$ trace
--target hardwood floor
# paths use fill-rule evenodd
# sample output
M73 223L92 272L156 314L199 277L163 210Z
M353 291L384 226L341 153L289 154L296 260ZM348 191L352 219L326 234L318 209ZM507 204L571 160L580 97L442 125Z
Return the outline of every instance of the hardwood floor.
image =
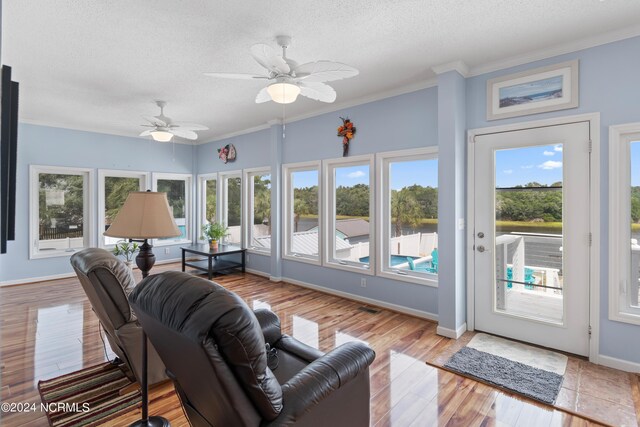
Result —
M252 308L269 307L279 315L284 332L325 352L342 343L353 340L364 340L376 351L377 357L371 368L371 426L431 426L435 425L484 426L490 425L545 426L576 426L595 425L581 418L427 365L424 361L440 354L452 341L437 335L435 323L383 309L376 313L361 310L362 304L289 284L271 282L264 278L247 273L219 277L213 280L242 296ZM97 320L76 278L0 288L0 329L1 397L3 402L40 402L37 387L38 380L51 378L102 362L106 360ZM167 383L151 391L150 414L161 414L171 420L173 426L188 425L172 386ZM47 426L46 416L40 412L0 414L1 426ZM141 411L137 410L108 424L125 426L139 418ZM155 267L154 272L180 267L176 264Z

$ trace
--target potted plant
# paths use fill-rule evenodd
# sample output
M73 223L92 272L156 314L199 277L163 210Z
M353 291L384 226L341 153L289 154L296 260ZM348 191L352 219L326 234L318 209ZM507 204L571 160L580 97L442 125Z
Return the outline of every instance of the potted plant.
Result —
M204 224L202 228L202 232L203 236L209 241L210 249L214 250L218 250L218 243L221 239L227 235L229 228L217 222L209 222L211 223Z
M113 254L116 256L121 256L124 258L125 262L129 268L132 268L132 262L134 254L139 251L139 247L138 243L133 242L129 242L125 240L116 243L113 250Z

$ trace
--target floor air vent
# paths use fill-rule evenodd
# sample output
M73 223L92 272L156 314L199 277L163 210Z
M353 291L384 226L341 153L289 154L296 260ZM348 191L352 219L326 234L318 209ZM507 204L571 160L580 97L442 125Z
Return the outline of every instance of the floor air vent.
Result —
M369 307L363 306L362 306L357 309L371 314L376 314L380 312L380 310Z

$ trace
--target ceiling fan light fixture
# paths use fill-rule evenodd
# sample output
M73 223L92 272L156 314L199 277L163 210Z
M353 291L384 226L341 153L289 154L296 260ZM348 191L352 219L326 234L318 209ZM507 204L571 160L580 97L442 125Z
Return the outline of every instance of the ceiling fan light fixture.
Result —
M267 91L271 97L274 102L282 104L287 104L295 102L301 90L299 86L295 84L285 81L278 81L273 83L268 86Z
M156 130L151 132L151 135L154 140L158 142L170 142L174 135L172 133L165 131L160 130Z

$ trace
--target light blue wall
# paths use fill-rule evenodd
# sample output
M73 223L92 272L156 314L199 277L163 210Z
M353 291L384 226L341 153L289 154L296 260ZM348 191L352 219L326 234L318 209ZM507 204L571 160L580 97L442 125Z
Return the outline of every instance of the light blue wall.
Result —
M608 223L608 187L609 183L608 152L608 126L613 125L640 121L640 37L628 39L504 70L467 79L467 127L471 129L504 124L586 113L600 112L601 116L600 136L601 140L601 177L600 186L601 198L600 221L601 247L600 282L601 286L600 331L600 354L640 363L640 326L632 325L608 320L608 240L609 236ZM580 106L574 109L488 122L486 120L486 83L488 79L529 69L557 63L575 59L580 59Z
M69 262L69 257L63 257L29 260L29 165L37 165L81 167L96 169L92 204L97 212L97 169L113 169L160 172L191 173L193 169L193 146L176 144L174 158L172 144L158 143L148 140L26 124L19 124L16 223L16 241L8 243L8 254L0 256L0 282L62 274L72 272ZM170 254L166 255L163 247L154 251L158 260L176 258L181 255L177 246L170 246Z
M438 178L439 183L438 202L438 210L439 295L438 306L442 308L439 318L439 328L449 330L449 336L458 335L453 331L463 330L466 319L466 255L464 227L459 227L459 221L464 221L466 216L465 205L465 197L466 165L465 161L466 143L466 125L465 116L466 94L464 77L455 70L438 75L438 117L439 161Z
M196 174L203 174L217 172L234 171L246 168L261 167L265 167L270 165L270 129L264 129L264 130L196 146ZM218 157L217 150L227 144L233 144L236 148L237 152L237 156L235 161L224 164Z

